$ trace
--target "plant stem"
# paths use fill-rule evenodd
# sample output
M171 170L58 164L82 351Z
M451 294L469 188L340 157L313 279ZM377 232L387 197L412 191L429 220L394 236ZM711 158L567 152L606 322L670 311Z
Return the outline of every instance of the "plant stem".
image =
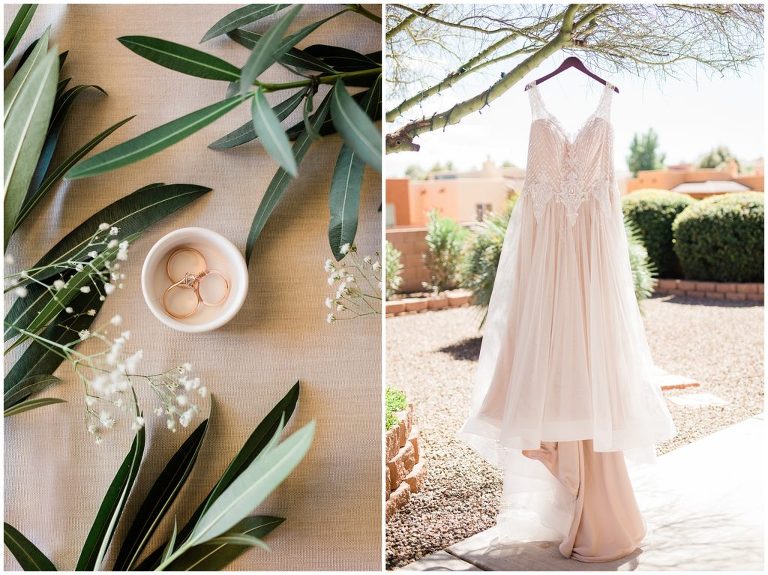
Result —
M364 8L362 4L349 4L349 10L353 11L371 20L376 23L381 24L382 21L380 17Z
M322 84L333 84L338 79L366 77L366 76L377 75L381 74L382 70L381 66L363 70L359 70L334 74L317 76L313 79L300 80L286 83L267 83L257 82L256 85L260 87L265 92L271 92L311 86L313 83Z

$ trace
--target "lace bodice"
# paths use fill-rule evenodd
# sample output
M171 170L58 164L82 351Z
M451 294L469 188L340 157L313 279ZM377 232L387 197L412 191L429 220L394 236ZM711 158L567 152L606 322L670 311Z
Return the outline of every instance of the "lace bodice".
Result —
M596 109L585 121L577 132L570 134L566 131L557 118L547 111L535 82L528 85L532 114L526 178L522 193L531 199L536 219L539 223L548 206L553 202L559 202L564 207L567 221L571 226L576 222L581 205L589 198L594 198L597 206L607 215L610 201L610 191L614 183L612 143L613 136L610 121L610 108L613 85L607 83Z

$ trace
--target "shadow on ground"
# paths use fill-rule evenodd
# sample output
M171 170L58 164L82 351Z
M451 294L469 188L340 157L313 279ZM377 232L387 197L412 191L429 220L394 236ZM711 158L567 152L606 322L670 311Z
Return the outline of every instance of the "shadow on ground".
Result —
M464 339L456 343L437 349L438 352L450 355L453 359L461 361L478 361L482 339L482 337L474 337L470 338Z

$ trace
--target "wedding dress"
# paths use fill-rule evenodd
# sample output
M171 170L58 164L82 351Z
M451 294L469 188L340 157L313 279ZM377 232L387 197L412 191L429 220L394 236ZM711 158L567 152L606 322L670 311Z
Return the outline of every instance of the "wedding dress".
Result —
M545 106L535 82L528 87L532 113L525 185L510 218L488 311L476 375L472 411L459 436L504 473L504 493L498 526L508 539L518 541L559 536L563 555L585 561L608 561L633 552L646 531L635 501L623 454L652 458L654 444L676 434L664 397L653 379L657 370L653 364L635 294L618 188L613 169L613 135L610 120L612 85L606 84L598 105L576 133L570 136Z

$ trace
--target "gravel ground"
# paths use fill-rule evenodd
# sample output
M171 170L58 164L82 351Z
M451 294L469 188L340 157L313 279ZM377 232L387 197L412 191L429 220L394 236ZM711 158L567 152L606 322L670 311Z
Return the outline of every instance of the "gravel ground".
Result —
M478 312L472 307L387 318L387 385L403 390L414 404L428 468L427 478L423 491L411 497L410 503L392 518L387 527L387 565L389 569L402 566L493 526L501 489L501 475L454 437L468 413L473 372L480 347ZM677 437L659 446L659 453L667 452L763 411L763 306L736 302L718 302L674 296L649 299L643 305L647 333L656 363L670 372L695 378L703 384L699 389L666 392L668 396L703 391L711 393L727 401L727 405L690 408L668 403L679 432Z

